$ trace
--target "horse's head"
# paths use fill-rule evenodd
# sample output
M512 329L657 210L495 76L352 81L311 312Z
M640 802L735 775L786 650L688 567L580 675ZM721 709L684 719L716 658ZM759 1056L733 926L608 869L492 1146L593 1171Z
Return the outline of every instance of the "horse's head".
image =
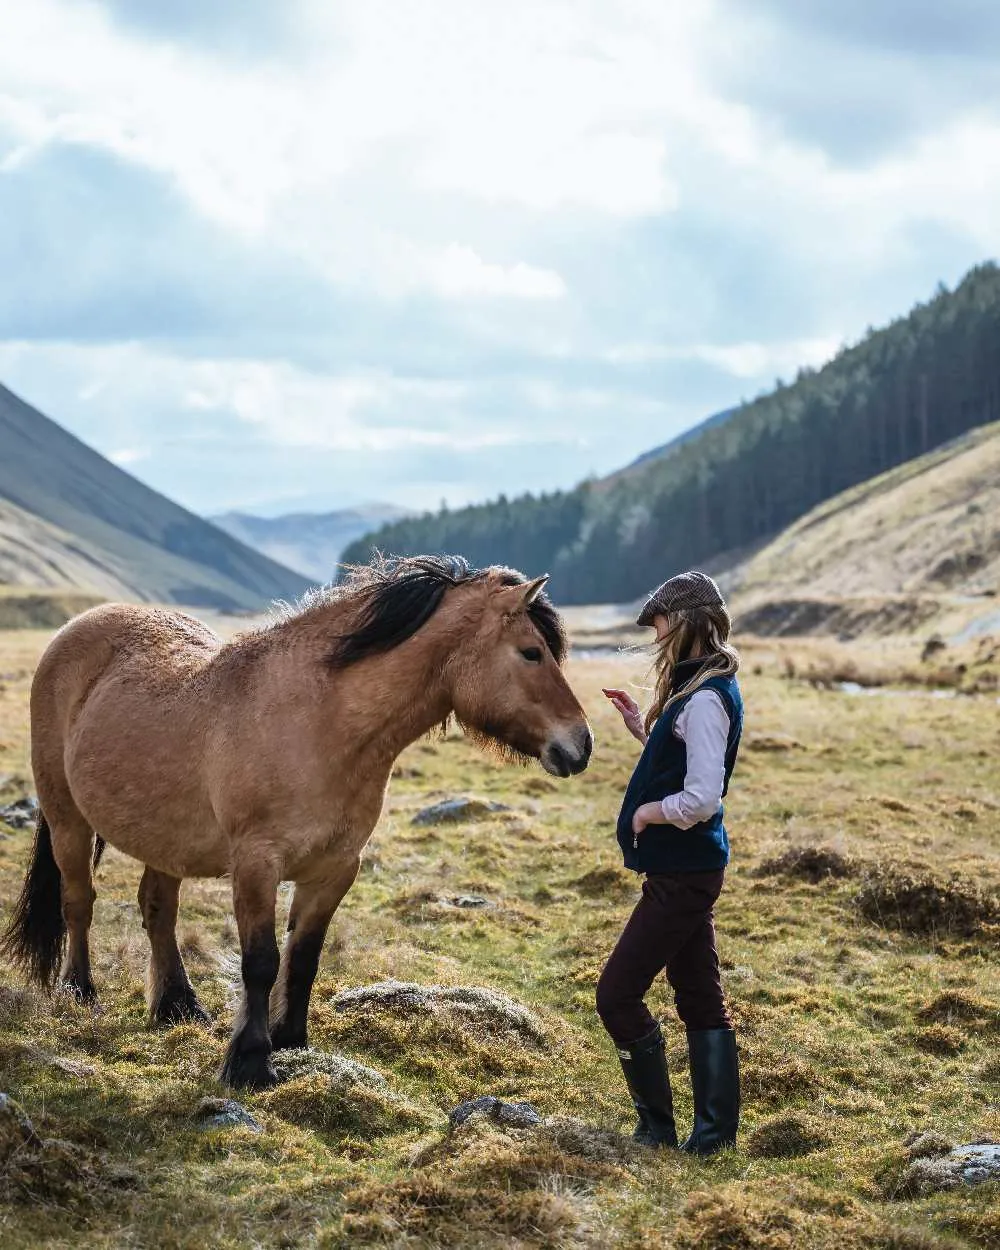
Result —
M550 774L565 777L585 770L593 748L593 736L584 712L561 670L567 644L561 619L544 592L545 576L529 582L510 569L492 568L482 577L458 587L453 593L461 598L461 635L448 663L454 712L469 736L507 756L538 759Z

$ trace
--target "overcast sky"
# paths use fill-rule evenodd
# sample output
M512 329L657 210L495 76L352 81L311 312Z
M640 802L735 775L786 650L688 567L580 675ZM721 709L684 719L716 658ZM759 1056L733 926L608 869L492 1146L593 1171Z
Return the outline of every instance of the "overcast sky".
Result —
M828 355L1000 249L1000 7L992 0L474 0L116 0L0 0L0 381L155 487L198 511L328 509L375 498L419 508L564 485L611 470L701 419Z

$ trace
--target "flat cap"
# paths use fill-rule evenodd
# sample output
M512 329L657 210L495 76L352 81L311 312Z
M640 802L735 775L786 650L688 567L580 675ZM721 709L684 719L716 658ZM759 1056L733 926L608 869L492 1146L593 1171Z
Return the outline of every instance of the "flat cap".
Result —
M671 577L650 594L637 618L637 625L648 626L653 624L654 617L659 614L668 615L673 612L710 607L726 607L725 601L717 584L709 575L699 571L688 571Z

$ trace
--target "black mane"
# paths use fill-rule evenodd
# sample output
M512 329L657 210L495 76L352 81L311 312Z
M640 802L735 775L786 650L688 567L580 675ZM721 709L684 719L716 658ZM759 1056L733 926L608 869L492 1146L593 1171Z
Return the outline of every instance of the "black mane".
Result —
M357 624L351 632L338 638L328 658L331 667L342 669L368 656L393 649L414 635L436 611L449 588L485 578L488 571L472 568L464 557L451 555L427 555L414 557L374 557L370 564L349 567L340 593L347 595L360 594L364 602ZM527 608L528 614L539 630L556 661L561 664L567 651L567 640L560 617L548 597L542 591ZM500 580L505 585L523 585L528 579L514 570L504 570Z

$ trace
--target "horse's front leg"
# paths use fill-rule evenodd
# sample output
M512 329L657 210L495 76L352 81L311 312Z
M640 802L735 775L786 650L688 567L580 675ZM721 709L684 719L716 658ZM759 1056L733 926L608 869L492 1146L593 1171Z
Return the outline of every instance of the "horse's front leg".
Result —
M242 956L243 1000L220 1074L221 1081L235 1088L262 1089L276 1084L278 1079L270 1060L272 1046L268 1029L268 1002L279 969L279 955L275 932L276 895L281 872L272 861L248 848L243 851L233 869L233 898Z
M272 991L270 1008L271 1016L270 1035L274 1049L306 1046L308 1006L322 948L331 918L357 876L360 865L360 857L353 857L319 878L297 883L289 915L286 938L278 978Z
M143 923L150 941L151 951L148 980L148 993L150 1020L155 1023L175 1024L186 1019L209 1024L211 1018L198 1000L188 978L176 940L176 927L181 880L147 867L140 882L138 897Z

